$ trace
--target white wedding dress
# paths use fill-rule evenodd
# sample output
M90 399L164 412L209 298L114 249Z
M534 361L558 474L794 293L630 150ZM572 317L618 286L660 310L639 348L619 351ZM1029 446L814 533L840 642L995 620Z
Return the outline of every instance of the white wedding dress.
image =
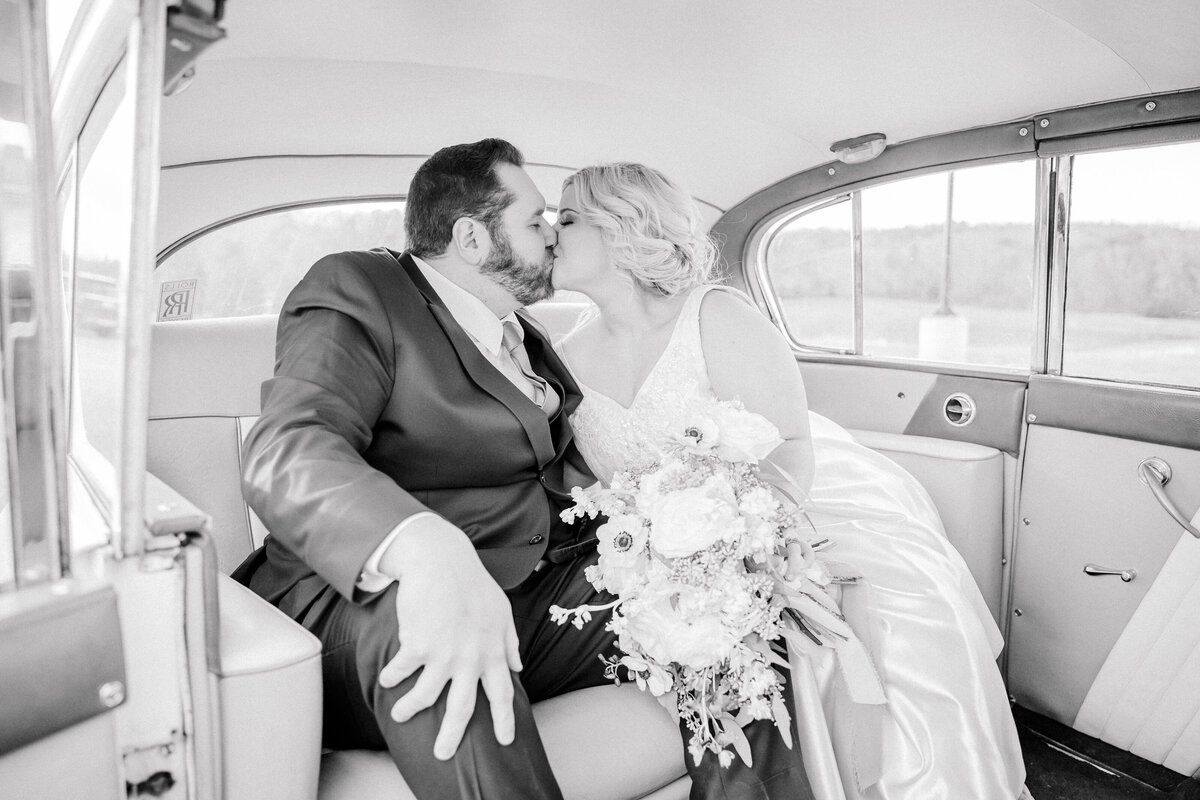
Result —
M822 650L796 683L798 741L817 800L1013 800L1024 795L1025 770L1005 687L995 662L1002 645L1001 636L963 560L946 540L936 510L924 489L894 462L856 443L844 429L820 415L810 414L817 469L807 508L821 535L836 542L827 555L860 571L868 584L859 633L871 650L886 693L878 758L879 780L864 786L859 776L845 693L840 689L831 651ZM699 308L709 286L696 289L686 300L667 347L628 408L579 382L584 397L571 418L580 450L596 476L606 481L617 472L655 462L659 446L689 414L714 401L700 339ZM594 307L578 322L581 327L596 313Z

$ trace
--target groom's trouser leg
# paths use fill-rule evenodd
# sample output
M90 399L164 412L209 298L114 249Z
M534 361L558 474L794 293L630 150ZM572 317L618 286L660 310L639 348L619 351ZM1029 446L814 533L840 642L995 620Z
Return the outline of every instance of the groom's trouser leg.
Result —
M355 605L334 594L323 598L303 622L323 642L324 745L334 749L387 749L418 800L513 800L562 800L530 711L530 703L577 689L607 683L598 654L611 651L613 639L600 616L581 631L551 622L548 609L554 602L568 607L596 599L595 592L583 577L584 568L595 560L594 554L565 564L549 566L509 592L524 668L514 679L515 742L503 747L496 743L489 706L481 688L462 744L453 759L441 762L433 757L433 744L445 713L445 691L434 706L400 725L389 718L390 707L416 682L417 674L389 690L378 685L378 673L399 647L394 607L394 587L364 606Z
M489 704L480 687L475 709L456 754L444 762L433 757L434 744L445 713L447 694L444 690L435 705L402 724L390 719L390 710L396 701L414 686L420 671L389 690L378 683L379 670L395 655L398 647L394 586L364 607L336 598L317 618L306 625L323 642L324 746L334 749L387 749L417 800L510 800L517 797L533 800L562 800L535 726L528 698L519 680L514 679L515 740L506 747L496 742Z
M378 686L377 673L398 649L393 588L366 606L355 606L338 597L305 625L324 642L325 746L336 749L388 749L418 800L484 800L518 798L533 800L560 797L528 704L583 688L607 684L599 657L616 653L614 636L604 629L608 614L597 614L582 630L550 621L549 605L556 604L569 608L587 603L604 604L613 598L596 592L582 575L596 559L595 552L564 564L549 566L509 592L524 670L514 677L514 710L517 722L516 740L506 748L496 744L489 707L480 689L475 712L456 756L445 763L432 758L433 744L443 716L445 693L435 706L401 725L389 720L390 706L415 683L416 675L389 691ZM804 800L812 797L798 751L788 749L771 722L755 722L746 729L754 755L755 768L747 768L738 760L723 770L709 753L697 768L687 756L687 769L693 780L692 800ZM683 730L685 743L691 735Z

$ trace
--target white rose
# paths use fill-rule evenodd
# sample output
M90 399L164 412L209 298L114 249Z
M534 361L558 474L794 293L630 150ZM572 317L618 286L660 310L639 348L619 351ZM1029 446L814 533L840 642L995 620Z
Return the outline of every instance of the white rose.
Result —
M673 662L697 669L702 669L719 663L729 655L731 647L718 614L703 615L689 619L677 611L669 595L657 597L654 601L630 604L623 609L625 620L623 632L637 643L650 658L662 664Z
M764 458L783 442L775 425L761 415L728 405L720 405L713 410L712 415L718 426L716 453L727 460L756 462Z
M666 558L680 558L692 555L727 537L734 537L744 531L744 524L735 505L704 486L680 490L661 497L649 505L647 512L650 522L650 547Z

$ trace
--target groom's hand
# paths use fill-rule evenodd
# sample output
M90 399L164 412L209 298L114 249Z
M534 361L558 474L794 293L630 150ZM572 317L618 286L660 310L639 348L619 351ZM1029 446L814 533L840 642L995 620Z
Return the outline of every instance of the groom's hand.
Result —
M512 672L521 670L517 637L508 598L483 567L471 543L461 530L440 517L431 517L411 526L388 547L380 561L380 572L397 579L396 608L400 646L398 653L380 672L380 685L391 688L421 669L414 686L392 706L391 717L401 723L433 705L449 683L445 714L434 747L434 756L445 761L454 755L475 709L477 688L481 682L489 703L497 741L505 746L515 739Z

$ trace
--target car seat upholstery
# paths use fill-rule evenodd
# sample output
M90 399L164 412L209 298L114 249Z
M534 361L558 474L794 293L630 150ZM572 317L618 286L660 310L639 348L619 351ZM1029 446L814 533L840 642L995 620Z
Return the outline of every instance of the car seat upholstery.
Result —
M154 324L148 431L148 470L210 516L219 570L227 575L267 534L240 494L241 442L259 414L260 384L273 373L276 315ZM295 789L295 780L314 782L317 776L296 770L294 756L308 748L316 762L319 736L319 662L315 638L226 577L221 588L223 627L237 634L222 637L223 646L240 648L236 657L223 657L222 664L235 665L221 679L226 744L227 798L289 798L313 794ZM675 726L653 699L626 685L586 690L539 704L534 708L553 766L569 798L627 800L684 798L688 791L681 740ZM965 557L994 612L998 615L1002 548L1004 481L1001 454L992 448L918 437L854 430L856 438L911 470L928 490L941 513L948 537ZM322 800L412 797L399 774L385 753L349 751L321 755L319 795ZM280 736L297 734L294 744L238 762L263 727L262 712L290 716L270 728ZM532 308L554 339L569 330L584 303L556 303ZM289 773L285 792L268 793L271 782L259 780L273 768ZM233 698L261 697L264 703L243 708ZM296 704L307 690L310 705Z
M320 648L314 636L225 576L219 582L222 648L218 686L224 753L223 797L227 800L291 800L302 797L405 800L413 797L386 753L363 751L320 752ZM154 324L152 336L152 381L149 406L147 469L211 517L210 531L220 571L226 575L265 537L266 530L240 496L241 442L258 415L260 384L273 373L276 315ZM534 709L552 766L568 800L679 800L689 793L680 734L669 716L653 698L628 685L583 690L537 704ZM552 332L560 334L574 316L566 311L551 321Z

